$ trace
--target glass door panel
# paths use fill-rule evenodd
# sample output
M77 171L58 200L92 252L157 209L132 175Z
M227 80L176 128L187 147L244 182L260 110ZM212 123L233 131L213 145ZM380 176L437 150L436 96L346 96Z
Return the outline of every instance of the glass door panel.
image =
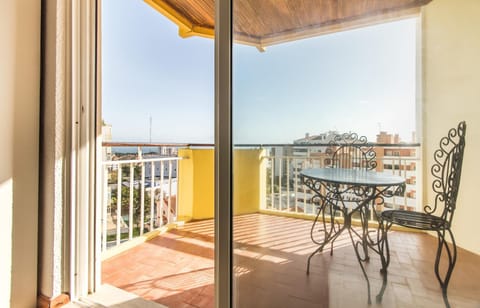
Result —
M312 257L310 271L307 276L307 258L318 246L311 238L312 221L320 209L312 191L302 184L301 173L304 169L328 167L330 163L327 153L328 144L338 134L355 133L373 143L384 144L376 148L378 167L376 171L397 173L416 161L419 150L416 137L417 123L416 109L417 79L417 31L418 17L396 8L393 0L381 8L390 14L372 16L380 4L373 2L364 7L356 7L354 2L319 1L303 1L298 6L288 2L233 0L232 96L233 182L233 307L311 307L354 306L355 302L367 302L367 290L347 231L341 235L333 244L333 257L330 256L330 245ZM403 195L386 200L377 210L387 207L417 209L416 199ZM416 191L415 180L405 193ZM416 174L412 171L401 176L414 178ZM351 289L347 299L344 292L346 286ZM374 272L378 280L379 262ZM342 217L334 217L340 226Z
M215 247L214 220L214 55L213 24L215 13L213 2L192 0L188 4L159 0L134 1L128 0L102 0L102 98L102 158L100 186L103 190L100 227L97 236L101 237L102 282L135 294L168 307L214 307L214 253ZM203 27L195 27L196 31L184 32L195 22L200 22Z

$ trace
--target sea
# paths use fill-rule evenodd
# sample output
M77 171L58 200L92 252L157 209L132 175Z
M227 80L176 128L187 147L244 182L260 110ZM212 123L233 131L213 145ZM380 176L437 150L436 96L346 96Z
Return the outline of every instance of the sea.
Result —
M112 147L112 153L117 154L133 154L137 153L138 149L136 146L122 146L118 147ZM159 147L142 147L142 153L159 153Z

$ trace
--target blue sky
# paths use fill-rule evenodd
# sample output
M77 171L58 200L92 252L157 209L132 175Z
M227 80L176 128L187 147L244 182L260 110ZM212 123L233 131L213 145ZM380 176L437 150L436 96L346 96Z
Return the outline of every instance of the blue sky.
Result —
M330 130L354 131L373 139L380 129L400 134L403 140L408 141L415 126L415 19L402 21L343 32L268 47L264 54L251 46L235 45L233 53L233 123L234 143L289 143L307 133L314 134ZM159 142L199 142L214 143L214 41L203 38L180 39L176 26L142 1L128 0L103 0L103 64L103 118L113 128L113 139L119 141L149 141L149 118L152 117L152 140Z
M102 11L102 103L104 121L112 125L113 139L119 141L149 141L149 118L152 117L152 141L163 142L213 142L214 130L214 40L199 38L182 39L178 35L178 27L141 0L104 0Z

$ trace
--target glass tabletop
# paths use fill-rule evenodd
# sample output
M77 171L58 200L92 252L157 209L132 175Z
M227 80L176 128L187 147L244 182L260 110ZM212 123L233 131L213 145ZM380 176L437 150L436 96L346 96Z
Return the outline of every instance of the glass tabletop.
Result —
M340 184L346 184L368 186L387 186L400 185L405 183L405 179L400 176L373 171L369 171L357 169L331 168L313 168L311 169L305 169L299 173L305 177L326 182Z

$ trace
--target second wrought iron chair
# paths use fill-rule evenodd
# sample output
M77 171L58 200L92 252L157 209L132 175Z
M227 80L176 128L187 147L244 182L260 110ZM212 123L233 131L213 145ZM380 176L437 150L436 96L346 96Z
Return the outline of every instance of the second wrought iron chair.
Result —
M331 157L330 166L334 168L358 169L371 170L375 170L377 166L376 157L376 153L372 145L367 142L367 138L364 136L359 136L355 133L336 134L333 139L329 142L329 146L326 151L327 156Z
M382 264L383 284L380 292L377 296L377 302L381 302L387 280L387 271L390 261L390 254L387 233L393 224L405 227L436 232L438 237L438 245L435 262L434 270L441 287L445 306L450 307L447 295L447 289L456 261L457 254L455 240L451 229L454 212L456 208L456 202L459 188L465 144L466 122L460 122L457 128L450 129L447 135L440 140L440 148L434 152L434 163L431 168L431 172L434 179L432 186L435 196L434 206L424 206L424 212L416 212L400 210L387 210L381 213L379 225L382 236L379 244L379 248ZM440 261L444 249L448 260L448 267L445 273L440 274ZM446 240L447 234L451 240L451 246Z

